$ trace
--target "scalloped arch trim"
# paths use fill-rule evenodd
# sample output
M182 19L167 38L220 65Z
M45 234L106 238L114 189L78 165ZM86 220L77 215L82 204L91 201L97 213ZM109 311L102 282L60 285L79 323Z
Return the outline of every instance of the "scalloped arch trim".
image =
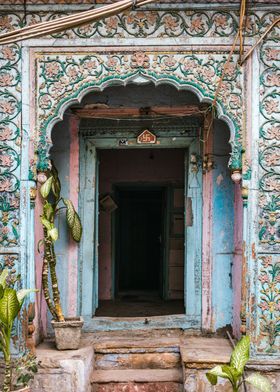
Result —
M61 120L66 109L73 104L81 101L84 96L90 92L103 90L107 87L115 85L124 86L129 83L143 84L152 81L156 86L160 84L171 84L179 90L189 90L196 94L201 102L211 103L214 97L219 76L225 61L225 54L220 52L213 54L198 53L192 54L185 52L176 53L144 52L113 52L106 54L93 53L89 54L53 54L49 56L40 55L37 61L37 74L36 109L37 147L38 160L37 167L38 171L46 171L49 165L49 152L52 145L51 132L54 125ZM225 121L230 128L231 136L232 154L230 164L232 168L241 168L241 132L242 104L241 73L233 59L229 67L220 92L217 103L217 117Z

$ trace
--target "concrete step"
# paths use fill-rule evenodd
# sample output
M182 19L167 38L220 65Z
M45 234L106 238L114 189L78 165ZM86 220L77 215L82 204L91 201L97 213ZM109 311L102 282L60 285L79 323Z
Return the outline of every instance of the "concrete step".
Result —
M97 369L164 369L180 368L181 364L181 359L179 349L164 350L161 348L156 348L152 350L143 348L139 349L128 349L121 348L117 349L103 350L101 351L95 351L95 363L94 368Z
M92 392L183 392L184 390L183 384L179 383L171 382L162 382L140 383L134 383L119 383L97 384L92 384Z
M109 370L94 370L92 374L91 380L92 384L119 383L160 383L164 382L183 383L183 376L182 369L127 369L119 370L111 369Z

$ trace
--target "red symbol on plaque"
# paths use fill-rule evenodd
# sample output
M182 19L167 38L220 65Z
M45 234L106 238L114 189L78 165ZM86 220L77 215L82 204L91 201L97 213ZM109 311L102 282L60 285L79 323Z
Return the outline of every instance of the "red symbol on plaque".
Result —
M142 144L155 144L157 139L155 135L148 130L144 130L138 137L137 139L137 143Z

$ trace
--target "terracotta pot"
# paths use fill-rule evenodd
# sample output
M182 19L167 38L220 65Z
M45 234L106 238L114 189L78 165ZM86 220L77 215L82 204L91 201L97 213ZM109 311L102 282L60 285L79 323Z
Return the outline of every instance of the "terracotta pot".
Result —
M55 335L55 340L56 346L58 350L71 350L78 349L80 344L81 332L84 321L81 316L76 318L65 318L65 322L58 322L53 320L51 323L54 329Z

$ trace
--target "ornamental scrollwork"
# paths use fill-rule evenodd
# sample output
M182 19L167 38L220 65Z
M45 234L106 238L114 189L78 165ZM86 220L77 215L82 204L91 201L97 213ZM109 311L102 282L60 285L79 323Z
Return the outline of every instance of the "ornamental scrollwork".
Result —
M65 54L39 55L37 59L37 87L36 98L38 109L36 126L39 134L39 142L37 147L39 159L38 166L39 170L48 170L48 152L51 145L50 122L61 117L61 110L69 102L80 99L81 94L91 88L103 88L111 81L125 82L139 76L154 82L164 81L172 84L179 88L189 88L195 90L201 98L214 98L219 79L227 58L226 53L221 52L213 54L195 53L183 53L130 52L116 53L112 52L107 54ZM218 97L218 102L221 113L231 119L235 128L234 151L240 151L241 142L240 135L242 112L242 91L241 70L236 65L236 55L228 65ZM236 166L241 167L241 153L237 157L231 156Z
M258 277L259 286L259 299L260 321L260 335L264 337L261 342L259 350L271 353L277 353L279 348L280 324L280 261L278 258L271 255L260 256L259 262L260 264L260 269Z
M172 11L166 10L154 10L148 11L140 10L130 11L79 27L59 33L53 35L54 38L79 38L83 39L96 37L109 38L126 38L130 37L143 38L186 37L210 37L208 38L230 37L236 34L239 22L239 17L238 13L233 11L215 10L204 11L200 10L180 10L172 9ZM9 11L3 12L0 18L0 32L4 33L18 28L53 19L67 15L67 12L40 12L30 11L25 14L21 13L14 13ZM266 12L256 11L248 14L246 21L244 34L248 37L253 37L263 33L269 24L277 17L279 17L279 13L275 12Z
M273 44L275 40L273 35L269 41L262 46L261 51L261 66L262 72L260 76L260 84L261 88L260 95L260 110L261 120L259 150L260 178L259 187L260 185L259 200L259 225L259 238L263 248L271 248L279 250L280 238L280 173L280 97L279 89L280 85L280 51L278 45Z
M19 236L19 189L20 147L21 142L20 135L21 90L20 87L21 82L20 71L20 60L21 56L19 47L15 45L0 47L0 143L1 147L0 152L0 241L1 248L18 246Z
M273 353L279 351L280 319L280 260L279 256L280 250L280 149L280 95L279 91L280 83L280 61L279 38L279 28L275 28L260 50L260 65L261 69L260 80L260 120L259 155L259 198L258 202L259 210L259 238L260 244L259 249L261 252L259 258L259 272L258 279L260 287L257 291L259 293L258 304L259 322L260 336L265 336L265 339L258 339L258 351Z

